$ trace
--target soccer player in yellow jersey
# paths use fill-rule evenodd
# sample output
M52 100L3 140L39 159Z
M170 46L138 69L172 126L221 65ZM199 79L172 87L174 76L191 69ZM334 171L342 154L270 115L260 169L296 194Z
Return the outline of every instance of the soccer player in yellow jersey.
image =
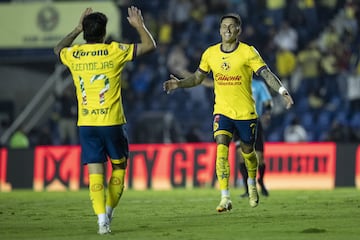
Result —
M126 121L122 104L121 89L121 73L126 62L134 60L135 58L156 48L156 43L146 27L140 10L133 6L128 9L128 20L131 26L135 28L140 36L141 42L128 44L116 42L105 44L107 18L103 13L93 12L91 8L87 8L82 15L78 26L57 44L54 49L55 54L59 56L62 63L68 67L72 75L76 90L78 105L78 120L80 144L82 149L81 158L83 164L88 166L90 198L92 202L93 209L98 218L98 234L106 234L111 232L110 225L113 215L113 210L117 205L123 192L125 175L129 151L127 134L125 128ZM109 158L112 165L112 173L108 183L106 193L104 183L105 164ZM82 32L86 43L71 46L74 40Z
M210 71L213 71L215 100L213 115L214 115L213 126L214 137L217 143L216 172L220 187L221 193L221 200L216 209L219 212L231 210L232 204L230 199L229 182L229 177L230 171L228 159L228 154L229 146L234 130L238 133L243 156L248 172L248 177L249 203L251 207L257 207L259 200L256 184L256 179L258 163L258 158L254 149L258 119L257 115L251 87L252 77L254 72L258 75L262 76L270 87L282 95L286 104L286 108L290 108L293 103L292 98L277 76L272 73L255 48L239 41L238 38L241 32L241 19L239 15L231 13L221 17L219 31L222 39L221 43L216 44L207 48L202 55L198 69L193 73L182 79L179 79L170 74L171 79L163 83L164 90L168 93L178 88L189 88L201 84L203 80Z

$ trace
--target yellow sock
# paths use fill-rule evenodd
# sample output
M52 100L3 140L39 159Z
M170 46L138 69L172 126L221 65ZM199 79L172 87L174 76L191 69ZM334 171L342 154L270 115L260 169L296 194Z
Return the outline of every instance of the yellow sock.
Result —
M110 179L108 185L106 200L106 206L108 206L112 208L112 209L116 207L122 195L124 187L125 169L118 169L112 171L112 174Z
M247 153L242 152L242 155L245 161L245 163L248 173L248 177L251 179L255 179L257 174L258 163L258 159L257 155L255 151L252 152L247 154Z
M216 172L218 180L220 186L220 190L228 190L229 188L229 183L230 169L228 159L228 148L226 145L220 144L218 145L217 146L216 167Z
M89 185L90 199L91 199L94 212L98 215L101 214L105 214L105 195L104 182L104 178L103 174L90 174L89 177Z

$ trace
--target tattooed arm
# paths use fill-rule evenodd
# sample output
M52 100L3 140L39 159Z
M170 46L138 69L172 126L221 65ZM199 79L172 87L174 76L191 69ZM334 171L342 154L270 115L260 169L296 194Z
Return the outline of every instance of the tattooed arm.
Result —
M168 94L169 93L173 90L177 89L178 88L190 88L198 85L201 84L201 83L206 76L207 75L201 72L202 71L197 70L196 72L188 75L184 78L183 79L179 79L173 75L172 74L170 75L171 79L167 81L164 82L163 86L164 92L165 90Z
M72 31L59 42L54 48L54 53L58 56L62 48L67 47L69 47L81 32L83 31L82 26L82 22L84 17L88 15L93 12L92 8L86 8L84 12L83 12L81 16L78 24L73 31Z
M275 91L282 95L283 98L286 103L286 108L289 109L294 103L292 98L288 91L282 84L278 77L273 73L271 72L269 68L264 68L260 73L260 77L261 75L269 86L271 88Z

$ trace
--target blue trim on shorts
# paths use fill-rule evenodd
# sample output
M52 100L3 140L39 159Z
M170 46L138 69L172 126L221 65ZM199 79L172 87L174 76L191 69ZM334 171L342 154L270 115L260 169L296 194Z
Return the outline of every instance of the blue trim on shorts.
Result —
M255 150L258 151L263 152L264 150L264 141L265 143L264 133L263 133L264 131L262 126L261 121L258 121L257 129L256 134L255 146ZM233 140L237 149L238 148L240 147L240 140L236 132L234 132L233 136Z
M107 162L108 158L115 159L128 158L129 154L129 148L128 137L126 131L125 125L118 125L114 126L79 126L79 136L81 148L81 160L84 165L91 163L102 163Z
M228 132L232 134L236 131L238 136L240 140L246 144L253 145L255 142L257 129L258 119L244 120L236 120L232 119L220 114L216 114L215 116L214 114L214 137L217 131L224 131Z

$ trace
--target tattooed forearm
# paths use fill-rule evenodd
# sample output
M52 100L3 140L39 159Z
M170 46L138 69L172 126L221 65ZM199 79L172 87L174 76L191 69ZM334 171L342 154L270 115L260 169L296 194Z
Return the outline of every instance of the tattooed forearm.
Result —
M67 47L69 47L80 33L81 33L81 30L77 28L76 28L66 36L55 46L54 50L55 54L59 54L62 48Z
M268 68L261 70L260 75L264 78L266 82L272 89L280 94L284 99L286 103L286 108L289 109L294 103L292 98L287 90L282 84L282 83L276 75L271 72Z
M196 79L194 75L192 75L184 79L179 82L179 87L184 88L189 88L194 86L198 84L195 83L195 79Z
M271 72L268 68L266 68L260 72L260 74L264 79L269 86L275 91L278 92L279 88L282 86L281 82L276 75Z
M201 84L201 83L205 77L205 75L204 75L198 71L193 74L190 75L179 82L179 87L184 88L188 88L193 87L197 85Z

